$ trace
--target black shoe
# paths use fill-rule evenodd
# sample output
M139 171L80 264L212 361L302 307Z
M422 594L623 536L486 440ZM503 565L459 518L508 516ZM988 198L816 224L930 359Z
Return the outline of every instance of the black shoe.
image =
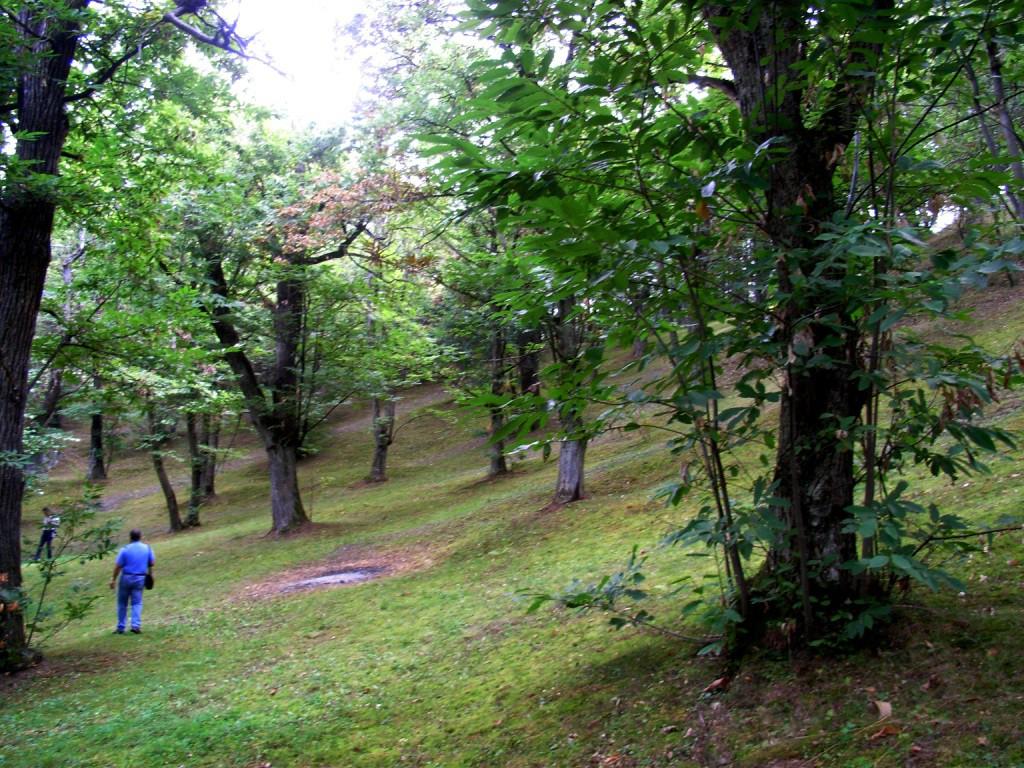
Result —
M113 633L114 634L124 634L124 630L120 629L115 629Z
M129 631L134 634L141 634L143 631L139 628L133 628Z

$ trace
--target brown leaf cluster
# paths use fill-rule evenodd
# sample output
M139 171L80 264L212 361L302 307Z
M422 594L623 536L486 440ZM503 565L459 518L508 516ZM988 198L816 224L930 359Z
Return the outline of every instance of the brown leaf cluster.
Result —
M337 172L327 172L318 177L301 200L278 211L277 226L282 253L286 256L301 255L334 247L355 231L366 228L374 221L418 199L420 192L415 186L396 173L380 173L367 176L355 182L347 181Z

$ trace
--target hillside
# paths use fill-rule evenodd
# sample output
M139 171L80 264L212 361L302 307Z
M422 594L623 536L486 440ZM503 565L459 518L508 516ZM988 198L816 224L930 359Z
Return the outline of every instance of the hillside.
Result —
M1024 622L1024 534L998 535L982 554L947 566L970 586L963 594L908 592L884 649L840 659L751 657L733 674L720 659L695 657L697 645L670 635L609 628L606 617L545 610L528 615L517 591L556 590L574 578L593 579L622 567L634 545L654 550L661 535L692 513L688 507L666 508L651 497L678 469L658 433L638 431L604 436L588 452L588 499L559 509L547 507L556 467L533 453L515 460L512 476L488 483L482 422L431 384L406 393L399 406L401 427L390 457L391 481L365 485L371 450L367 414L353 408L332 422L319 454L301 464L301 485L314 525L286 539L270 538L264 461L254 441L241 434L199 530L167 535L165 513L145 456L119 456L105 491L105 514L142 528L157 554L157 588L146 595L143 636L113 636L113 597L106 594L92 614L57 637L39 668L0 680L0 767L149 766L311 767L316 766L773 766L1018 766L1024 764L1024 677L1018 659ZM964 478L955 487L930 478L918 486L921 495L982 524L1022 510L1021 455L1018 451L993 458L991 474ZM977 312L964 331L1002 352L1024 332L1024 289L996 288L976 300ZM653 551L647 609L675 633L700 634L678 617L686 596L673 595L672 582L706 563L679 550ZM75 491L81 466L71 459L56 471L45 497L32 499L25 518L35 524L42 504ZM71 569L72 578L105 593L111 562ZM990 416L1009 428L1024 428L1020 399L1007 397ZM300 582L355 572L362 581L308 585Z

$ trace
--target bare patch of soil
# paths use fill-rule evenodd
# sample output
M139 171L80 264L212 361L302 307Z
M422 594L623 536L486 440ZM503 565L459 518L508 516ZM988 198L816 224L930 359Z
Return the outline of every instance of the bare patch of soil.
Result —
M79 650L72 654L56 654L52 656L44 655L40 662L17 673L0 675L0 699L22 686L37 680L56 680L107 671L113 668L126 665L131 660L134 637L125 634L124 638L118 638L117 645L118 651L95 649L88 651Z
M430 568L436 561L437 553L424 547L400 547L385 550L363 545L351 545L342 548L324 560L307 564L279 572L262 581L245 586L239 591L242 599L261 600L302 591L349 586L369 581Z

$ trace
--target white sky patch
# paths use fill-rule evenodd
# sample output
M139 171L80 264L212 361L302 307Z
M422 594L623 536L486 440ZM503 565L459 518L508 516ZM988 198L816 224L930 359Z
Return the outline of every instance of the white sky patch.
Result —
M295 128L303 128L312 123L327 128L348 122L360 85L360 70L357 62L348 56L343 38L344 28L361 9L365 9L367 0L290 0L286 4L276 0L228 0L217 7L222 16L230 22L239 17L238 32L245 37L255 36L249 51L256 57L270 59L281 74L256 61L249 62L247 75L235 86L240 96L248 101L271 108L282 115L285 123Z

